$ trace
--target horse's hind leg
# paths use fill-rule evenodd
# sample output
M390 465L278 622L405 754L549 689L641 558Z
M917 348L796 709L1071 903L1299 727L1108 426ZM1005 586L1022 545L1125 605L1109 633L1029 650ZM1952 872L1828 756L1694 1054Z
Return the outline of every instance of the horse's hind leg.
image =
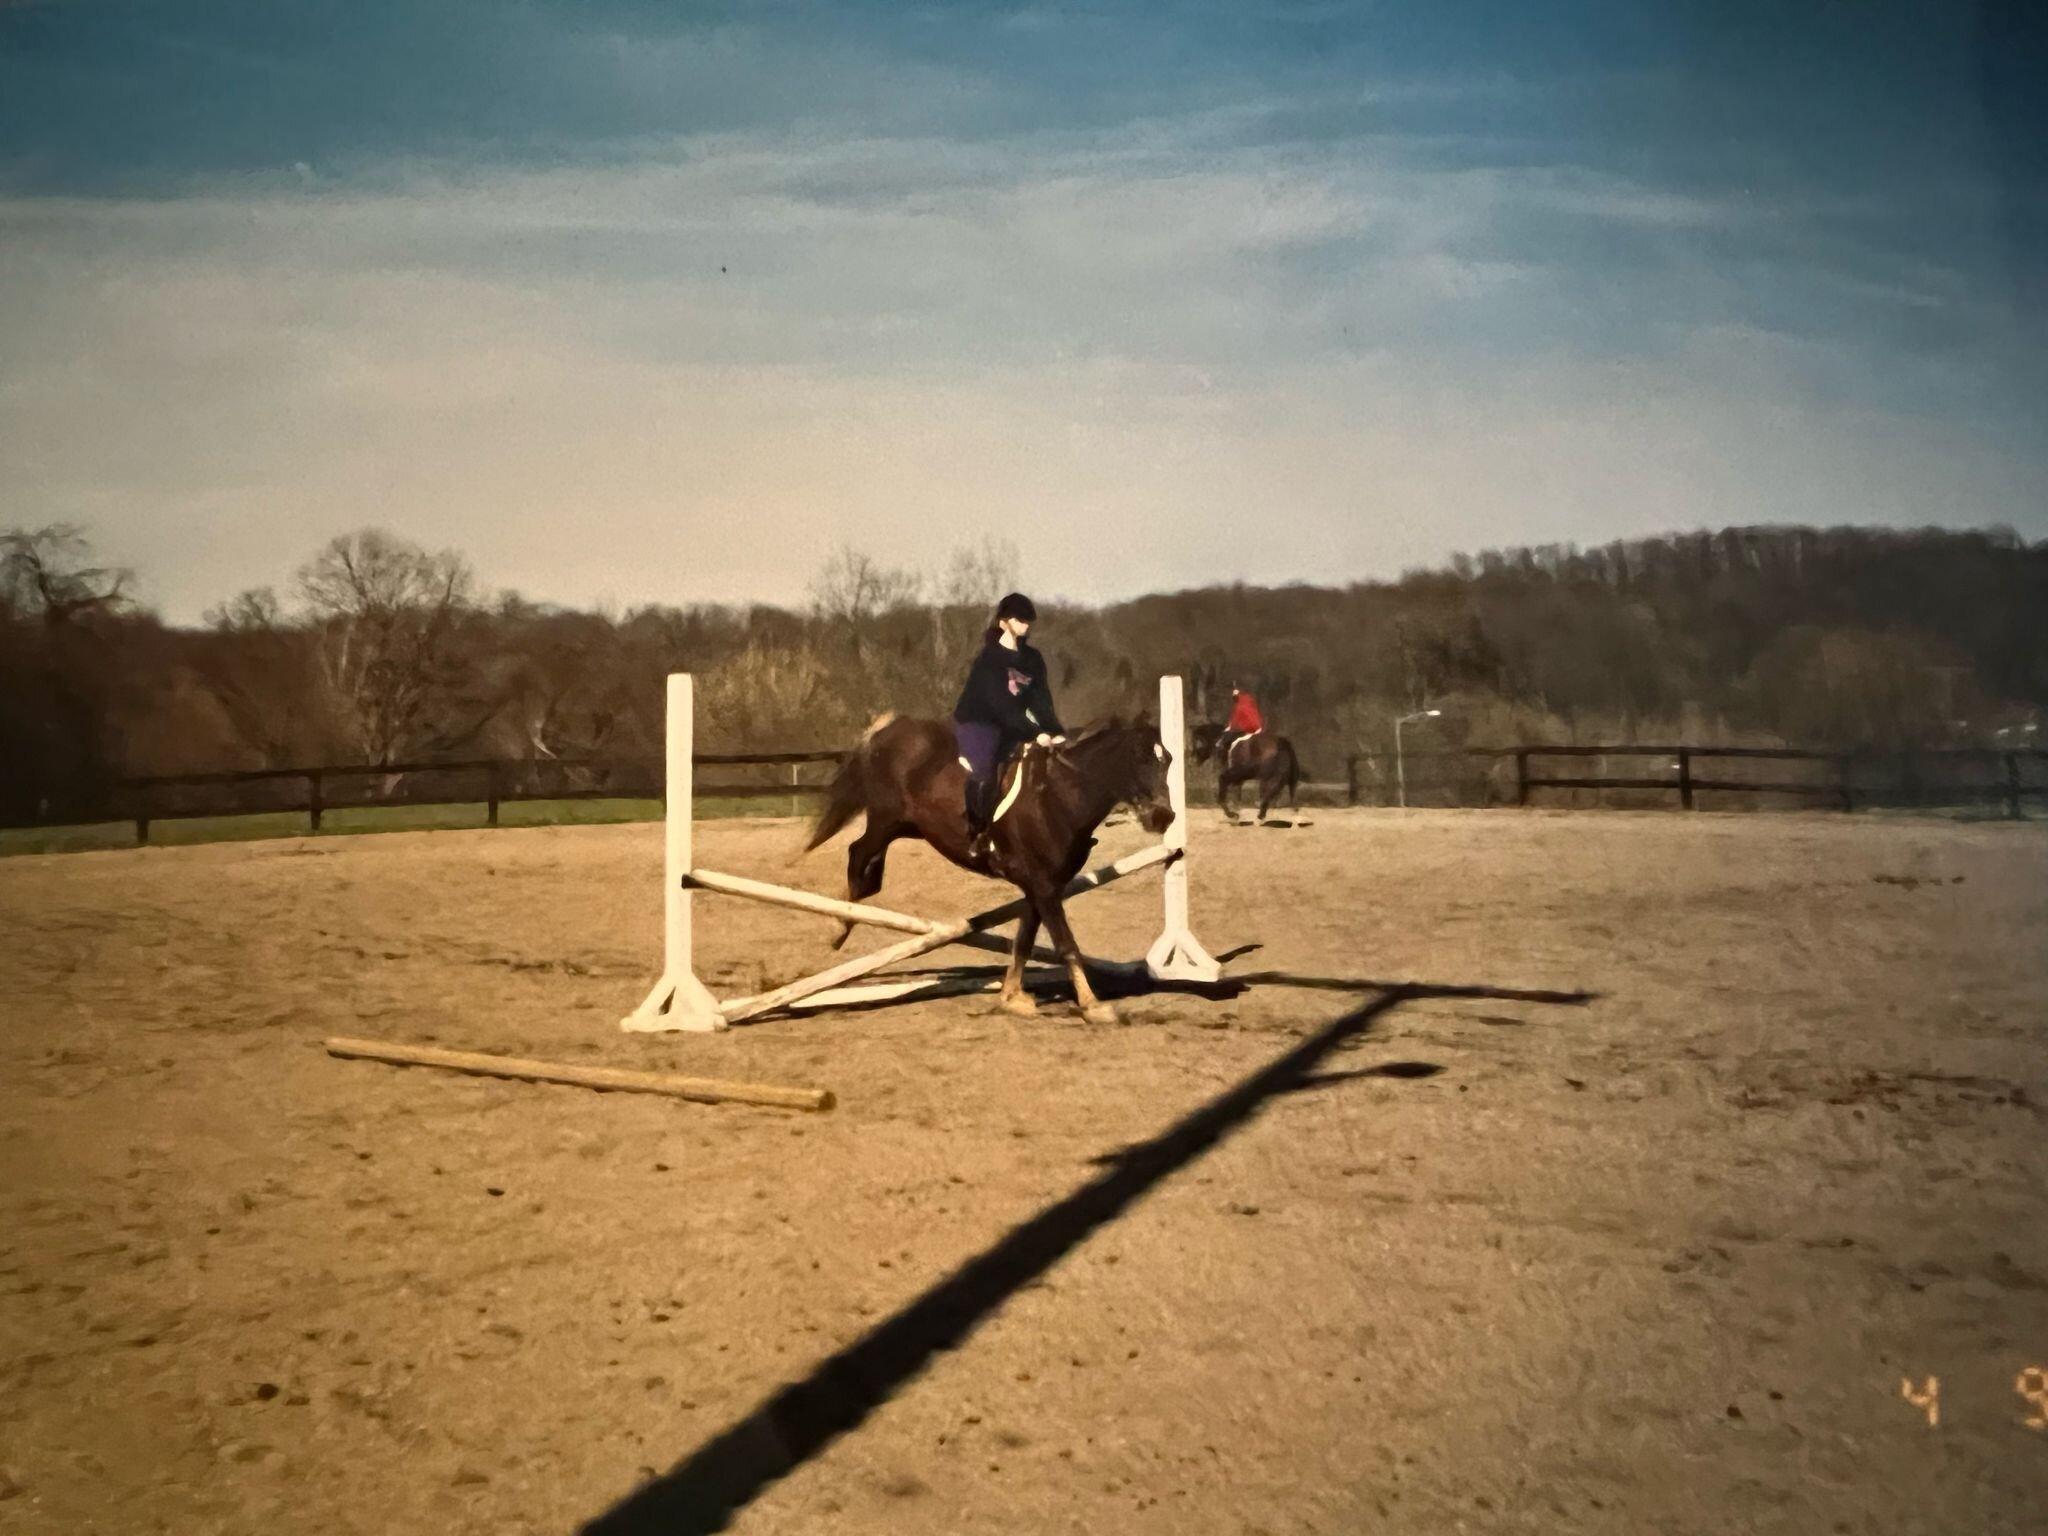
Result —
M865 831L850 845L848 855L846 900L858 903L877 893L883 884L887 848L891 843L911 830L907 823L891 820L878 820L871 812ZM842 947L856 926L850 921L843 921L831 947L835 949Z

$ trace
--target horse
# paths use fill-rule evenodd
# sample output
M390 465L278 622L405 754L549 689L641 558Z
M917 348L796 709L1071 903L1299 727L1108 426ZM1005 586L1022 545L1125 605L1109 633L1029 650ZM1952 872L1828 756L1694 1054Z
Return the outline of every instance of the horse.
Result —
M950 722L885 714L874 721L837 771L804 851L814 850L864 812L865 828L848 849L846 899L858 903L882 889L887 848L898 839L919 838L963 870L1015 884L1027 900L1000 992L1000 1007L1023 1017L1038 1011L1021 983L1042 922L1072 978L1077 1008L1090 1024L1114 1024L1120 1016L1093 993L1063 907L1062 891L1084 869L1098 825L1119 804L1128 805L1148 832L1163 834L1174 818L1166 780L1170 756L1150 719L1103 721L1050 748L1027 747L997 772L1004 789L1017 788L1014 802L993 826L985 854L974 850L965 812L966 772ZM855 925L846 921L832 945L842 946Z
M1228 818L1237 819L1231 800L1231 789L1244 782L1257 782L1260 794L1258 820L1262 823L1283 788L1287 793L1290 814L1298 811L1296 795L1303 771L1290 738L1261 732L1237 739L1219 759L1219 803ZM1201 723L1191 733L1191 757L1196 764L1206 763L1215 755L1226 728L1221 724Z

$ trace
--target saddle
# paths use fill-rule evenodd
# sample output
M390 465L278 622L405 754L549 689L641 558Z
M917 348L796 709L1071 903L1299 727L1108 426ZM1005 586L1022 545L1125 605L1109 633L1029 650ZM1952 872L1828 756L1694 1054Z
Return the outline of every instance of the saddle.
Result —
M1000 785L1005 769L1013 769L1006 789L1002 794L984 830L984 837L992 832L993 828L1014 805L1021 794L1025 777L1025 763L1031 752L1043 750L1031 742L1025 742L1013 751L1009 757L996 765L994 777ZM965 756L957 758L962 767L971 774L974 768Z

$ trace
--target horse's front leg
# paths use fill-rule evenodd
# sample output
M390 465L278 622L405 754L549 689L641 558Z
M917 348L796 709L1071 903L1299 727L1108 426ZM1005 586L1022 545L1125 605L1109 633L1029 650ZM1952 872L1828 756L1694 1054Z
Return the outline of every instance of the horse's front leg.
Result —
M1042 899L1034 898L1048 932L1068 968L1074 989L1077 1007L1085 1019L1092 1024L1107 1025L1119 1023L1121 1018L1114 1007L1100 1001L1094 993L1087 977L1082 955L1068 922L1059 896L1056 891Z
M1036 1001L1023 986L1026 968L1040 929L1040 918L1034 904L1027 902L1017 928L1015 942L999 995L999 1006L1008 1012L1024 1017L1035 1016L1039 1011Z

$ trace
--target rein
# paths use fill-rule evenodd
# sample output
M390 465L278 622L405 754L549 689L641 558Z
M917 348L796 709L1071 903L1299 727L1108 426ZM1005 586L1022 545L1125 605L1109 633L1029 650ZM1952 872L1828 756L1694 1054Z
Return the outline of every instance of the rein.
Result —
M1083 765L1073 760L1077 751L1104 743L1111 734L1110 730L1102 730L1061 747L1040 748L1034 743L1027 745L1024 755L1026 761L1034 753L1041 754L1047 761L1049 766L1056 766L1075 776L1083 771ZM1115 729L1130 730L1139 728L1128 726Z

